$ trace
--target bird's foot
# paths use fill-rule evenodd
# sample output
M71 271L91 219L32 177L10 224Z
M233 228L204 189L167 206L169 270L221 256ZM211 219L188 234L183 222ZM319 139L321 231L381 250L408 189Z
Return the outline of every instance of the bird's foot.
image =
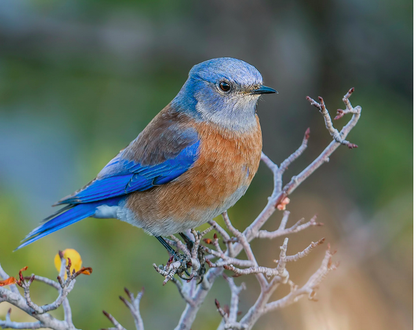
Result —
M214 227L210 227L201 233L192 229L191 232L193 239L189 238L185 233L178 233L183 238L184 243L172 234L171 238L174 242L177 248L176 252L162 237L156 237L165 247L169 253L170 257L166 265L157 266L154 264L156 271L165 277L163 284L165 284L177 274L182 280L189 281L193 279L197 280L198 284L202 282L206 271L205 263L206 263L204 247L200 245L202 237Z
M153 265L156 271L160 274L165 277L163 284L164 286L170 279L171 281L176 274L183 280L189 281L195 278L199 278L198 283L202 282L203 276L206 272L205 265L200 263L198 259L190 258L185 254L177 254L176 257L171 256L168 261L166 265L162 265L158 266L154 263Z
M196 257L197 258L189 257L189 255L183 254L182 257L183 257L182 262L183 267L179 268L177 274L181 279L189 281L195 278L199 279L197 284L200 284L203 280L204 276L206 272L204 252L203 248L200 246L198 246L198 249ZM188 277L183 276L185 272Z

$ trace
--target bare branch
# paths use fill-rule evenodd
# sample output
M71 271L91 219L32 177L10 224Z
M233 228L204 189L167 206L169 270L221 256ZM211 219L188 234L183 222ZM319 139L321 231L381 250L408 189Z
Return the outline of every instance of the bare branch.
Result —
M305 219L301 219L292 226L293 227L287 228L283 228L286 224L289 213L286 213L282 220L281 225L280 225L278 230L271 232L264 230L260 230L257 235L258 238L263 238L274 239L274 238L286 235L295 233L303 230L311 226L322 226L322 224L317 222L316 221L316 215L307 222L303 224L304 220Z
M213 220L212 220L208 222L223 238L225 242L230 241L230 237L226 231L219 225Z
M140 302L144 293L144 289L143 289L138 293L136 297L126 288L125 287L125 291L130 300L130 302L123 297L119 297L123 302L129 309L133 317L135 323L136 329L137 330L144 330L144 326L139 307L140 307Z
M180 281L174 278L173 277L172 282L177 286L178 290L178 291L183 299L184 299L186 303L191 305L194 306L194 302L192 299L184 289L182 283L181 285Z
M361 112L361 107L358 108L360 109L353 108L350 102L349 103L349 99L354 90L354 88L352 88L344 95L343 100L344 104L346 105L346 109L345 110L339 109L337 111L337 116L333 119L336 120L337 120L341 118L346 114L350 113L355 114L359 114L360 110Z
M286 256L285 258L286 262L294 262L300 259L301 258L305 257L316 247L321 244L325 241L325 238L323 238L316 242L311 242L311 243L307 248L302 251L297 253L297 254L290 256Z
M289 275L288 271L286 269L286 257L288 241L288 238L285 238L283 244L280 248L281 251L280 252L279 260L276 262L278 263L276 268L278 276L282 277L282 278L284 282L287 282Z
M353 148L357 148L357 145L350 143L350 142L343 139L338 130L334 128L328 111L324 102L323 98L319 96L318 99L319 99L319 103L314 100L308 96L307 95L307 99L314 107L318 108L324 119L325 125L328 131L335 141L341 144L346 145L351 149ZM351 88L348 93L344 96L343 101L348 100L349 96L351 96L352 92L355 89ZM358 112L358 109L353 111L348 111L355 114L359 113Z
M254 264L254 268L258 266L258 264L250 245L245 235L244 235L240 232L232 225L227 213L228 212L224 212L222 215L225 222L227 226L233 234L233 235L237 237L239 243L243 248L246 254L248 259ZM261 272L254 272L259 283L262 288L265 288L267 284L267 280L266 279L262 274Z
M177 247L182 251L183 251L188 258L191 258L191 254L190 252L184 243L175 236L174 235L170 235L171 239L174 241L175 241Z
M177 326L176 326L175 330L187 330L191 329L191 327L200 308L211 288L215 280L218 276L222 274L223 270L222 268L211 268L207 273L204 278L202 283L198 287L192 297L194 303L193 305L187 304L183 313L182 314Z
M339 134L339 139L341 139L341 142L335 140L331 142L325 150L304 170L298 175L291 180L283 189L283 193L287 196L293 192L297 187L319 167L325 162L329 161L329 157L339 146L342 141L346 141L342 144L350 143L345 139L350 131L354 128L358 121L360 117L361 113L361 106L357 106L350 111L353 115L351 119L343 128ZM349 97L354 89L350 89L348 93L344 96L343 100L346 105L348 109L352 108L349 99ZM354 147L353 145L348 147Z
M246 287L244 282L239 286L238 286L234 283L234 279L225 275L223 275L224 279L228 282L231 292L231 297L229 315L229 322L233 323L237 322L237 318L239 302L239 295L241 291L246 289Z
M221 258L220 260L214 263L208 260L207 261L210 267L222 267L226 265L236 265L240 267L250 267L254 265L252 261L248 260L243 260L235 258L228 257L224 254L219 254L218 252L211 250L207 250L217 257Z
M308 295L309 299L314 299L315 293L316 295L316 290L319 284L327 275L331 271L336 269L336 266L331 264L331 257L333 254L327 249L325 256L320 267L310 278L304 286L291 292L283 298L273 302L267 304L264 309L264 313L267 313L273 310L282 308L287 306L299 300L303 295Z
M299 148L287 158L280 164L278 172L280 176L282 176L289 166L292 163L299 157L300 157L307 147L307 145L310 135L310 128L307 128L307 129L304 134L304 137L301 144ZM281 190L281 185L280 188Z
M115 327L114 329L121 330L126 330L113 316L105 311L103 311L103 313Z

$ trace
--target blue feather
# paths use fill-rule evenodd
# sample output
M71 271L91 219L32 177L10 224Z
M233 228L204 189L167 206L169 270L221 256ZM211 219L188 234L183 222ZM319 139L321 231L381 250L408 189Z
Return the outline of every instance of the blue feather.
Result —
M169 159L159 164L143 166L132 161L125 160L120 157L114 158L106 167L110 174L102 178L98 178L85 188L74 195L62 200L60 204L90 203L104 199L120 196L131 193L135 191L144 191L158 185L165 184L175 179L188 170L193 164L197 158L200 141L198 141L183 149L175 158ZM118 168L119 172L111 172L110 166Z
M68 226L85 218L91 216L95 213L98 206L102 205L115 206L120 202L121 198L113 198L98 202L74 205L63 213L58 212L48 221L36 228L27 235L23 241L23 243L16 248L15 251L32 243L37 240L54 232ZM62 209L66 209L69 207L65 207Z

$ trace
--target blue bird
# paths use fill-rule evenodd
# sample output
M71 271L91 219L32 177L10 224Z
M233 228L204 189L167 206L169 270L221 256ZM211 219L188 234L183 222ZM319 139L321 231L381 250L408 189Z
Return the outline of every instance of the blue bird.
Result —
M214 218L232 206L243 196L257 171L261 157L262 143L261 129L256 112L256 104L261 94L276 93L274 89L264 86L261 75L257 69L244 61L232 58L215 58L196 65L191 69L187 80L177 95L147 126L136 138L101 170L95 179L79 190L55 203L65 206L49 217L38 227L28 234L17 250L41 238L87 217L104 218L115 218L143 229L156 237L171 253L172 250L162 237L194 228Z

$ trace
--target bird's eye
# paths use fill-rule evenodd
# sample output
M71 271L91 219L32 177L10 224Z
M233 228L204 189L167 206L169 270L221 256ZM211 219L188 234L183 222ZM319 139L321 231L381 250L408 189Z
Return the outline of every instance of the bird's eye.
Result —
M221 81L219 84L219 88L223 91L225 92L229 92L231 88L230 84L225 81Z

